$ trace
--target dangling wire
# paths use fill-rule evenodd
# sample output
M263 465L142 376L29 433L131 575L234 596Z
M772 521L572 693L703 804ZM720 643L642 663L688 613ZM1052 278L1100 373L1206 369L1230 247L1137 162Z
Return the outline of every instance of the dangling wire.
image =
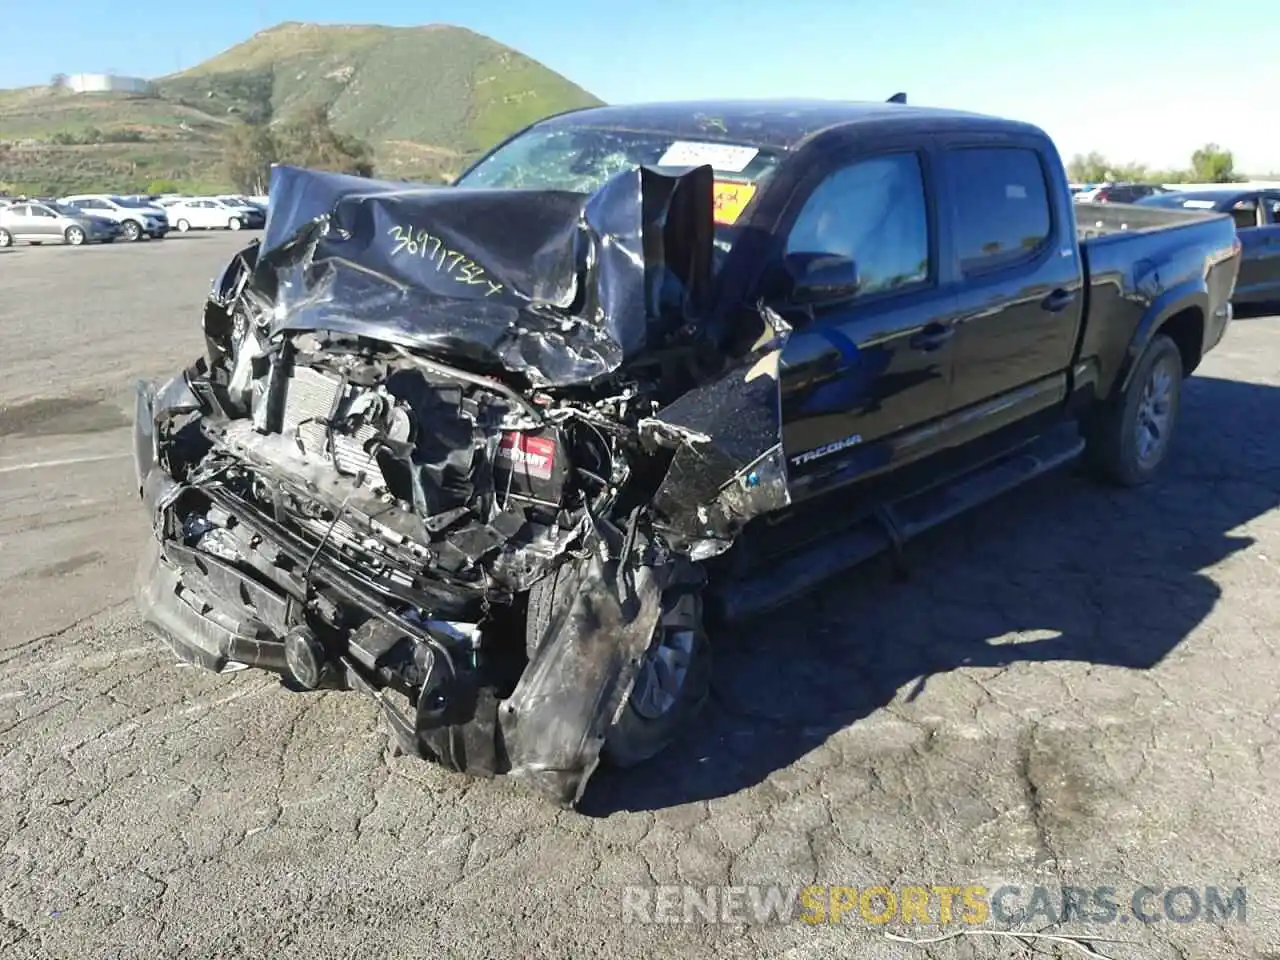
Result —
M346 496L337 510L333 519L309 559L303 571L304 595L305 601L309 602L312 598L312 586L311 575L314 565L320 554L328 542L334 530L346 511L351 496L356 492L353 488Z

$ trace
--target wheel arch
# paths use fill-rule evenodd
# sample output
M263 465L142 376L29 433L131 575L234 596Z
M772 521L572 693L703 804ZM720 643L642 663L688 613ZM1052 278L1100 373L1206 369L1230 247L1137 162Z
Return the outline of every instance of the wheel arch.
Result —
M1122 393L1128 389L1139 360L1157 335L1162 334L1170 337L1178 348L1181 356L1184 376L1190 375L1202 361L1206 319L1209 311L1208 293L1203 284L1192 283L1171 290L1154 302L1141 321L1130 340L1121 372L1116 381L1116 392Z

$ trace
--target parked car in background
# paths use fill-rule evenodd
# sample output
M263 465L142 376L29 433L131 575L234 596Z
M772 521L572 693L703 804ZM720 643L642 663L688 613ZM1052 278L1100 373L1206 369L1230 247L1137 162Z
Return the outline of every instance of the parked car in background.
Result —
M256 199L242 195L219 195L216 199L228 204L248 207L261 211L265 218L266 208L266 203L259 203Z
M1236 304L1280 302L1280 188L1266 189L1225 186L1221 188L1166 193L1141 200L1140 205L1176 209L1210 211L1229 214L1234 221L1242 247L1242 260L1233 300Z
M57 202L22 201L0 208L0 247L9 247L18 242L36 244L61 242L76 246L91 242L112 242L123 233L121 225L112 219L96 216L78 208Z
M166 211L173 225L181 232L197 229L261 229L265 223L265 213L257 208L237 203L232 203L211 197L182 199L168 206Z
M59 202L73 206L95 216L114 221L120 225L123 238L130 241L138 241L144 236L160 240L169 232L170 224L163 209L149 202L142 202L117 195L91 194L87 195L74 195L61 198Z
M1164 188L1158 185L1134 183L1112 183L1099 185L1074 194L1074 199L1079 202L1112 203L1134 203L1141 199L1160 193Z

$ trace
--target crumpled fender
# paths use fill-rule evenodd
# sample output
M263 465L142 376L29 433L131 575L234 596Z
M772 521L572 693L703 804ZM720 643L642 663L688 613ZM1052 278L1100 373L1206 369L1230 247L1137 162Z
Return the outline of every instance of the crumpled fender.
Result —
M662 612L661 597L674 568L637 565L625 568L620 582L618 561L593 558L572 568L560 596L571 599L554 613L549 639L538 649L510 697L497 706L500 730L510 764L508 774L521 779L563 806L575 806L598 763L608 730L616 720L632 690L642 660L655 639Z

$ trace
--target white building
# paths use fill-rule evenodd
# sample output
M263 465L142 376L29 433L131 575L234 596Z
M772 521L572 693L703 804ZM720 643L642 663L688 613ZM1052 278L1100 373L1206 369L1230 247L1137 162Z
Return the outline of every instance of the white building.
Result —
M78 93L101 92L116 92L148 94L154 90L151 81L142 78L96 73L68 74L63 85L68 89Z

